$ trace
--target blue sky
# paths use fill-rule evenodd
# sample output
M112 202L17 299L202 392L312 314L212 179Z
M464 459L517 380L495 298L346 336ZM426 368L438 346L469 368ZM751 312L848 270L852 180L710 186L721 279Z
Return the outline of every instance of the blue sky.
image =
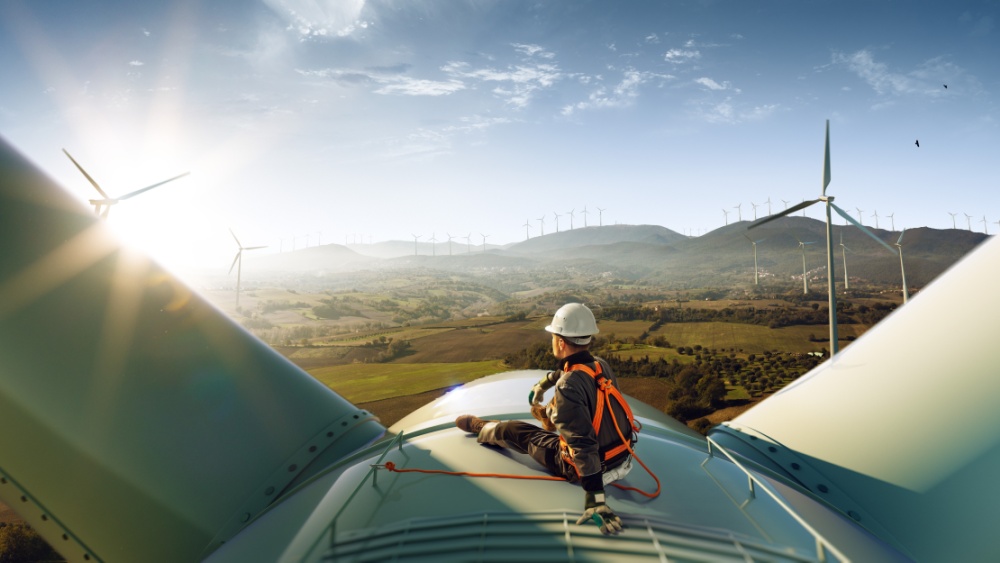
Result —
M655 224L696 236L738 219L774 211L820 194L824 123L831 120L832 181L828 190L840 206L883 228L952 227L951 211L959 228L1000 232L1000 196L992 163L1000 152L998 1L554 1L286 0L193 2L12 1L0 4L0 133L84 202L97 194L60 150L66 148L111 195L117 196L190 170L191 175L121 203L110 211L110 224L175 270L195 265L227 269L235 248L226 228L232 227L245 245L270 245L266 253L320 242L453 239L502 244L524 240L526 220L532 237L556 230L587 224Z

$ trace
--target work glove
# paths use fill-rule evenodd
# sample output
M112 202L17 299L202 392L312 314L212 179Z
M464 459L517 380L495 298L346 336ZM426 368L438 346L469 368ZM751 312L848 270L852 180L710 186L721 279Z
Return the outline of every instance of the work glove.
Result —
M622 521L605 503L605 492L602 490L594 492L586 492L585 510L582 516L577 520L576 525L582 525L591 519L599 528L603 535L616 535L622 532L624 528Z
M550 379L550 375L557 372L549 372L531 388L528 396L530 405L542 404L545 391L555 385Z

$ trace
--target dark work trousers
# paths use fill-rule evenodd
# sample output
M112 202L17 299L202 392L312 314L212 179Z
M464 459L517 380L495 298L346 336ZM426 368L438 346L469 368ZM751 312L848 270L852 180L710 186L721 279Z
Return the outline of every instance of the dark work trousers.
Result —
M560 453L560 444L559 437L556 433L547 431L535 425L521 421L515 420L496 423L488 423L479 434L478 443L497 445L521 453L528 455L554 475L565 477L569 482L574 483L579 481L579 477L574 466L564 461Z

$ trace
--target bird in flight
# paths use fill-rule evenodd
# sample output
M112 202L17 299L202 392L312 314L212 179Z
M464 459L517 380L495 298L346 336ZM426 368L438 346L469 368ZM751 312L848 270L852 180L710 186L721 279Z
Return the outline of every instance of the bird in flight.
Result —
M916 147L918 147L919 149L920 143L919 145L919 140L916 140L915 143Z
M947 84L943 84L943 86L946 90L948 87L948 85Z

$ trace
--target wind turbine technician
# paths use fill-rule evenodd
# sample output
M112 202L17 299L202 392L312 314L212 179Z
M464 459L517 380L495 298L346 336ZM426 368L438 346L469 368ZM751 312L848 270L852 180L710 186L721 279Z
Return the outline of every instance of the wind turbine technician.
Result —
M607 504L604 486L625 477L632 468L632 446L637 438L638 426L634 424L631 411L618 389L617 379L607 362L589 352L593 336L599 332L593 312L582 303L569 303L559 309L545 330L552 333L552 353L560 361L559 369L548 373L528 392L533 414L546 428L518 420L502 421L484 420L472 415L461 415L456 420L456 427L476 435L479 443L503 447L529 456L555 475L563 477L570 483L580 483L585 493L584 511L577 524L593 520L605 535L616 535L623 530L622 521ZM544 392L554 387L554 398L546 405L542 404Z

